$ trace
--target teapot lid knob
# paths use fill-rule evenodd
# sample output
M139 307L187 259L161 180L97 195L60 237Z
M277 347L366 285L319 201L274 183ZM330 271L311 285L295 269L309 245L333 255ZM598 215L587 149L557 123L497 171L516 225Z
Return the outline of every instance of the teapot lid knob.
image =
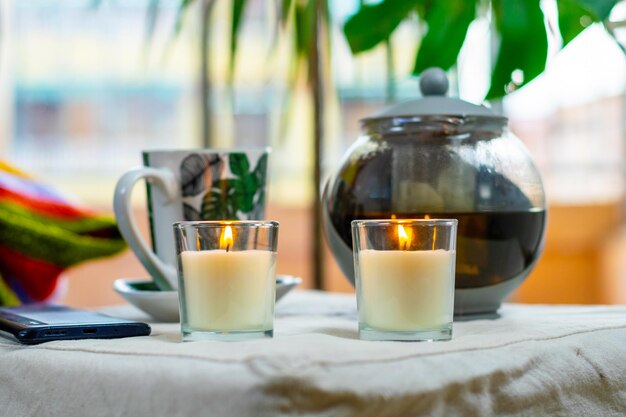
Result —
M449 86L449 82L445 72L441 68L435 67L431 67L422 72L419 83L421 92L423 96L442 96L446 95Z
M466 117L469 116L475 116L498 117L490 108L464 101L458 98L450 97L446 96L449 86L449 82L445 71L437 67L432 67L423 71L420 77L419 82L422 98L396 103L363 120L370 120L400 117L425 116L441 115Z

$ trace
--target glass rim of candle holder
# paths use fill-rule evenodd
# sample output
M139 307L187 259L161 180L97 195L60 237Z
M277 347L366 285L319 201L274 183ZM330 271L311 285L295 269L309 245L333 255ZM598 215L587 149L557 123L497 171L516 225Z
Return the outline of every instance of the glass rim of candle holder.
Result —
M458 219L448 218L431 218L427 219L421 218L408 218L386 219L380 218L382 219L356 219L351 221L352 227L356 226L380 226L396 224L417 224L448 225L458 225Z
M360 339L366 340L409 341L445 341L451 339L453 322L456 239L458 221L454 219L381 219L353 220L351 223Z
M273 220L188 220L186 221L178 221L173 223L173 228L178 228L190 226L217 227L228 225L238 227L238 226L257 227L278 227L280 222Z
M183 341L208 340L235 341L273 336L273 328L276 278L276 263L279 222L272 220L232 220L208 221L179 221L173 224L176 245L179 286L179 303Z

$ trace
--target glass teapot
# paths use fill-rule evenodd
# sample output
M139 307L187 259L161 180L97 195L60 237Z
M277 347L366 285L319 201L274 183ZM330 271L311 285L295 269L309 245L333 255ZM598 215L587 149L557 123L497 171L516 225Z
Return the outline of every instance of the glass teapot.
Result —
M424 98L394 105L373 116L361 120L362 136L351 146L338 170L331 175L324 187L322 208L325 235L335 258L347 278L354 284L351 229L351 220L358 219L404 218L458 218L456 272L455 315L493 313L498 309L503 299L519 286L532 270L542 251L546 221L546 202L541 177L528 152L520 141L508 130L506 118L494 114L490 109L445 96L449 84L442 69L432 68L422 73L420 87Z

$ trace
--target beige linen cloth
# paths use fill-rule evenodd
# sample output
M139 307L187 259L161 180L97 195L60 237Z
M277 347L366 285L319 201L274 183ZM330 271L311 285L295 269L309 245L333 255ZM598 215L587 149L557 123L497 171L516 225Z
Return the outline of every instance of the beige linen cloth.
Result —
M626 415L626 307L584 306L571 307L506 305L500 310L501 318L455 322L453 341L436 343L370 342L358 340L354 296L295 291L277 305L276 338L243 342L206 342L180 343L178 324L153 324L153 336L112 340L93 340L54 342L28 348L0 338L0 415L5 416L169 416L379 416L621 416ZM138 311L126 307L108 312L131 318L142 318Z

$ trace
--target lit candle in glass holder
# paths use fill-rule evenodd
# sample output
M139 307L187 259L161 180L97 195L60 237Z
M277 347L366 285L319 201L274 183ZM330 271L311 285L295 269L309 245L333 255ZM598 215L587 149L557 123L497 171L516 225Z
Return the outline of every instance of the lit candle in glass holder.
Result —
M181 310L181 327L184 340L214 339L219 340L236 340L273 335L273 316L275 297L275 276L278 223L262 221L240 221L235 222L180 222L174 224L179 258L179 295Z
M352 222L355 268L359 314L359 329L361 338L373 340L447 340L451 338L453 315L454 280L456 232L457 220L392 220L356 220Z

